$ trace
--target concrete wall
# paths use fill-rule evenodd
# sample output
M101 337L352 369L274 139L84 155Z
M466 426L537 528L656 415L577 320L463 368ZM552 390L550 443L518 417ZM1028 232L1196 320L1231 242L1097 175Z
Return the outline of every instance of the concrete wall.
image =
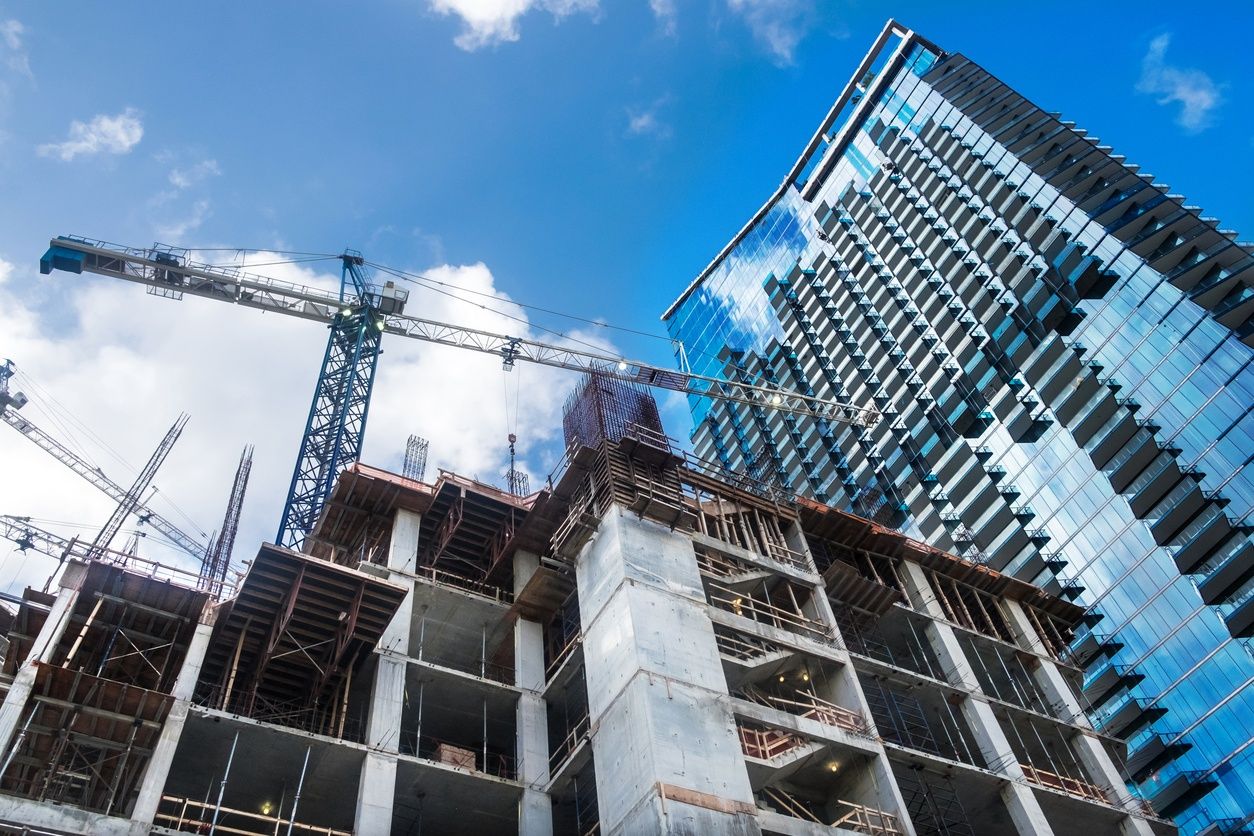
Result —
M726 686L691 542L684 536L613 506L605 515L594 538L584 546L576 565L581 620L584 625L586 672L602 832L609 834L758 833L756 819L746 813L754 803L732 714L727 705ZM664 786L693 792L692 803L664 801Z

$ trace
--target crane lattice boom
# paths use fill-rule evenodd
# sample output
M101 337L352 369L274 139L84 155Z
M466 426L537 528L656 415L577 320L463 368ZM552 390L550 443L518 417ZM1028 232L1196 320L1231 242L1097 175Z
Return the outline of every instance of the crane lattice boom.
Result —
M105 475L99 468L92 466L29 420L17 414L13 408L6 408L0 402L0 420L12 427L116 502L121 503L127 499L128 490ZM140 505L136 509L137 517L150 526L172 544L198 560L204 560L205 547L168 520L146 506Z
M56 269L107 275L143 284L153 293L176 298L190 294L327 323L368 304L380 307L375 325L383 332L499 356L508 367L519 360L582 372L599 371L621 379L687 394L735 402L862 426L873 426L881 416L876 409L801 394L783 389L733 381L663 368L610 355L469 328L388 311L403 306L406 293L387 286L366 286L366 298L344 298L330 290L267 278L236 268L195 263L166 250L130 248L87 239L64 237L53 239L40 267L44 274Z
M772 387L672 370L593 351L552 344L407 315L404 310L409 294L388 281L383 287L370 282L362 255L348 251L341 255L342 269L339 291L272 279L239 269L191 261L188 250L166 247L136 249L78 237L57 237L39 263L42 274L55 270L111 276L144 285L151 294L179 300L188 294L326 323L331 331L276 541L296 550L315 525L341 469L359 458L383 334L392 334L498 356L507 371L519 360L585 373L590 372L681 393L867 427L874 425L880 417L876 410Z

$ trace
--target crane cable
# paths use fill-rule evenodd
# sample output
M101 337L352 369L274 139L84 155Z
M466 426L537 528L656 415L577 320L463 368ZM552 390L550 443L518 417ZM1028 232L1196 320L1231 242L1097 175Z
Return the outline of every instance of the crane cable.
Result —
M688 349L672 337L606 322L512 299L505 300L498 295L459 286L423 274L391 267L377 262L363 260L363 264L398 279L497 314L511 320L603 353L606 348L552 328L547 327L499 309L459 296L445 287L480 297L506 301L521 308L572 320L596 327L664 341L683 349L683 362L690 363L686 355ZM192 252L233 252L237 253L262 252L293 256L297 258L264 263L245 264L244 267L268 266L340 259L344 255L298 251L219 247L221 248L189 248ZM717 359L705 352L698 352L699 356L717 362ZM753 378L760 382L761 374L752 374Z
M568 313L537 305L524 303L509 298L510 302L522 308L544 313L584 323L595 327L614 330L668 342L674 342L670 337L624 326L616 325L599 320ZM501 299L498 295L463 287L442 281L423 274L408 272L372 262L365 262L371 267L407 281L418 283L425 282L455 289L461 292L492 299Z

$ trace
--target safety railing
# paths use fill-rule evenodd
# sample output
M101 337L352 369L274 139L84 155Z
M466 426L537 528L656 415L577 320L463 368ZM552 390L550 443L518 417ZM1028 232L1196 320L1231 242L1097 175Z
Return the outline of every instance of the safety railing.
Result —
M759 638L746 636L739 634L732 634L721 629L716 629L715 634L716 644L720 653L731 658L746 662L754 662L768 655L783 652L789 652L788 648Z
M580 744L588 735L590 731L590 718L586 714L573 724L569 732L554 748L550 755L549 761L550 769L550 775L556 775L563 765L568 761Z
M355 742L363 741L363 724L359 718L350 715L345 705L312 705L302 699L284 700L268 699L250 688L235 689L229 693L221 686L196 691L192 701L195 705L223 711L257 721Z
M810 746L810 741L803 737L783 730L748 726L738 723L738 731L742 750L745 755L761 760L770 760L800 748Z
M741 594L711 581L709 585L708 601L716 606L735 615L778 628L800 633L828 643L837 643L832 628L825 623L756 599L751 596Z
M844 812L830 825L835 828L842 828L873 836L896 836L903 833L897 816L872 807L838 799L839 810Z
M352 832L329 827L305 823L277 815L241 810L184 797L163 795L154 823L163 827L181 832L235 834L242 836L270 836L277 833L306 834L310 836L352 836Z
M1099 787L1088 782L1063 776L1021 762L1020 766L1027 780L1040 786L1061 791L1070 794L1109 805L1110 800L1106 791Z
M453 588L495 601L506 605L513 603L513 595L505 589L480 581L469 578L431 566L421 566L415 571L418 577L438 585Z
M575 650L582 642L582 633L576 633L571 636L556 654L546 668L545 678L546 682L552 679L561 667L564 662L572 655Z

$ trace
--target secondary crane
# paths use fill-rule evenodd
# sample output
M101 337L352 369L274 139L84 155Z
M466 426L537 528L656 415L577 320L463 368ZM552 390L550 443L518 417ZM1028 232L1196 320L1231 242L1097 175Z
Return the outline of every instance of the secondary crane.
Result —
M606 354L550 344L411 316L403 312L409 293L389 282L382 286L371 284L362 254L349 250L339 256L342 269L338 292L271 279L238 269L191 261L189 251L162 245L143 250L80 237L54 237L40 263L40 273L62 270L75 273L90 272L143 284L151 294L177 299L190 294L321 322L330 326L330 335L276 541L296 549L314 524L341 468L359 457L382 335L388 333L499 356L507 371L519 360L583 372L593 371L653 387L862 426L872 426L880 417L876 410L776 388L667 369Z
M109 549L115 536L128 517L140 509L142 496L147 490L158 470L182 432L189 418L184 412L170 428L130 488L125 494L93 542L91 548L103 550Z
M0 515L0 537L14 542L19 551L33 550L54 557L60 557L74 548L80 541L66 539L33 525L29 517L21 517L9 515ZM82 549L84 556L89 548L83 545Z
M0 367L0 421L12 427L120 505L128 501L129 491L108 477L97 467L90 464L29 420L16 412L27 403L27 398L20 392L10 392L9 381L15 372L12 361L7 360ZM139 520L146 523L172 544L199 561L203 561L206 554L206 547L150 508L138 503L133 508Z

